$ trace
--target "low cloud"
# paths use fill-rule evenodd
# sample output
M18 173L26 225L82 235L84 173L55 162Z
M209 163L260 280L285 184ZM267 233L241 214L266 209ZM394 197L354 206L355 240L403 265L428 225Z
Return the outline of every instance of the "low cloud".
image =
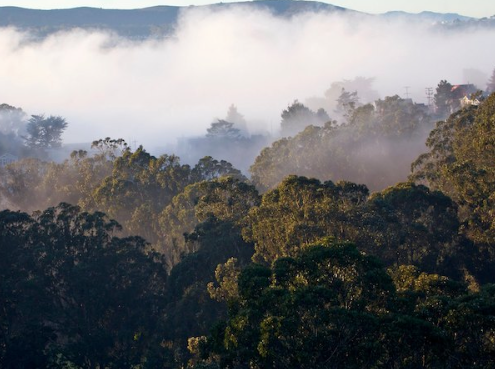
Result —
M442 78L452 83L467 83L470 76L490 75L495 65L495 50L491 45L495 37L495 30L481 29L445 32L427 23L415 23L354 14L305 14L288 19L275 17L271 13L235 7L213 12L207 8L194 8L183 11L173 36L162 40L130 41L110 33L79 30L58 33L34 42L31 35L12 29L0 29L0 101L23 108L29 114L45 113L64 116L70 124L64 137L66 142L87 142L108 136L136 141L149 149L166 151L180 137L204 134L214 118L223 118L233 102L249 122L251 131L273 131L278 128L281 111L294 100L323 95L333 82L360 76L375 78L374 87L383 96L398 94L404 96L404 86L408 86L411 97L418 102L426 102L425 87L435 87Z

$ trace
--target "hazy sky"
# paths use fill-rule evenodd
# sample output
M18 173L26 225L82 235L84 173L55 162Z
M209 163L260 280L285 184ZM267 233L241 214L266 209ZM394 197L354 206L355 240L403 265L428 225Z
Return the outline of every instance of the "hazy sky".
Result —
M402 10L410 12L420 12L425 10L439 12L451 12L474 17L487 17L495 15L495 0L489 0L389 0L323 0L323 2L370 13L381 13L392 10ZM203 5L218 2L215 0L0 0L0 6L14 6L43 9L66 8L85 6L108 8L140 8L158 5L177 5L181 6L196 5ZM237 2L230 0L223 0L223 2Z

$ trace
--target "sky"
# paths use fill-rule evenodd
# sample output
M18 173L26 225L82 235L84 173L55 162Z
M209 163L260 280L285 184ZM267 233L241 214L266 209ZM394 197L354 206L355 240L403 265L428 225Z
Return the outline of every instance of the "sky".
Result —
M489 0L386 0L332 0L328 1L322 0L324 2L360 11L372 13L381 13L394 10L400 10L417 13L423 11L445 12L458 13L462 15L476 17L489 17L495 15L495 0ZM124 9L141 8L159 5L173 5L177 6L204 5L217 2L216 0L0 0L0 6L16 6L29 8L44 9L70 8L74 7L85 6L104 8ZM224 0L221 2L237 2L230 0Z

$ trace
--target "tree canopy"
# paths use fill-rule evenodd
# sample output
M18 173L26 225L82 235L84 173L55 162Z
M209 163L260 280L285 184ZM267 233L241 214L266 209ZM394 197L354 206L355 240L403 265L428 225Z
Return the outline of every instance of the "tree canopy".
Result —
M254 264L241 271L237 283L238 294L231 305L229 319L214 327L209 336L190 340L189 348L195 356L196 369L206 364L221 368L342 368L389 367L413 368L473 367L493 367L490 357L493 352L493 343L490 339L495 331L492 320L494 301L492 286L467 296L463 286L448 279L434 274L418 273L414 267L404 267L391 278L376 259L362 254L351 244L334 242L326 239L303 248L293 257L278 259L269 267ZM467 324L468 314L473 314L473 324Z
M493 200L493 195L495 187L495 173L493 163L495 155L494 142L495 110L495 95L491 94L480 106L471 105L453 114L445 121L439 122L428 138L427 144L429 151L419 157L412 165L413 172L411 178L439 190L452 197L461 207L461 220L465 222L465 229L470 238L476 242L492 244L495 239L493 210L495 206Z
M253 182L262 192L274 187L287 176L293 174L325 180L338 181L342 180L366 184L371 190L380 190L407 178L411 161L424 150L424 141L432 125L425 107L394 96L375 101L375 106L368 104L354 109L345 124L328 121L322 126L312 126L304 119L306 128L293 137L280 139L261 151L250 169ZM289 115L300 115L302 111L307 112L306 108L295 104L285 112Z
M90 368L105 367L128 367L139 364L151 351L161 349L153 346L164 305L164 289L167 275L160 256L148 250L146 242L139 237L119 238L113 234L121 227L115 221L109 220L103 213L87 213L69 204L61 204L30 217L26 214L5 210L0 213L0 249L4 275L0 282L2 286L1 304L9 309L2 309L1 322L0 365L5 368L24 367L39 367L71 365Z
M285 137L292 136L303 130L306 127L310 125L321 125L330 120L328 114L322 109L315 112L296 100L283 111L281 115L282 119L281 124L281 135Z
M107 138L94 141L91 151L76 150L62 163L25 158L0 168L0 205L27 211L0 210L0 368L396 368L493 368L495 325L495 197L495 93L461 109L435 125L424 145L424 139L431 126L431 111L425 106L394 95L349 109L345 122L326 121L324 125L309 125L293 137L281 138L262 151L252 167L251 180L229 161L206 156L186 165L174 154L152 155L141 146L133 149L123 140ZM228 136L233 126L228 121L197 141L230 149L254 142L252 137ZM19 109L0 105L10 115L21 117ZM415 156L410 177L406 180L409 164ZM17 137L11 128L5 137Z
M63 131L67 128L68 124L65 119L59 116L52 116L46 117L43 115L32 115L28 121L26 129L28 135L25 137L26 143L29 147L42 150L52 148L56 148L61 146L62 138L61 138Z

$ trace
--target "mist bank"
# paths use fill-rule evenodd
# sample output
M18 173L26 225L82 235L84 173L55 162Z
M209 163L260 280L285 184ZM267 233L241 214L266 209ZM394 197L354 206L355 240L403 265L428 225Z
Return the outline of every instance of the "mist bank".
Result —
M249 133L266 133L277 136L280 123L280 112L296 99L303 100L323 96L333 82L359 77L374 78L373 85L380 97L406 94L418 102L426 102L425 87L435 87L440 79L446 79L455 84L473 82L483 89L495 62L495 49L488 47L495 36L495 29L472 29L444 32L432 27L428 22L411 23L400 19L385 19L354 13L306 13L289 17L279 17L267 11L238 6L222 8L193 8L181 11L173 37L133 41L109 32L81 30L61 31L40 40L33 40L31 34L10 28L0 29L0 79L2 83L1 100L15 106L20 106L30 114L46 113L64 116L70 124L63 138L66 143L87 142L104 137L120 137L146 146L153 152L173 151L178 138L203 135L215 119L224 117L230 104L235 104L246 120Z

